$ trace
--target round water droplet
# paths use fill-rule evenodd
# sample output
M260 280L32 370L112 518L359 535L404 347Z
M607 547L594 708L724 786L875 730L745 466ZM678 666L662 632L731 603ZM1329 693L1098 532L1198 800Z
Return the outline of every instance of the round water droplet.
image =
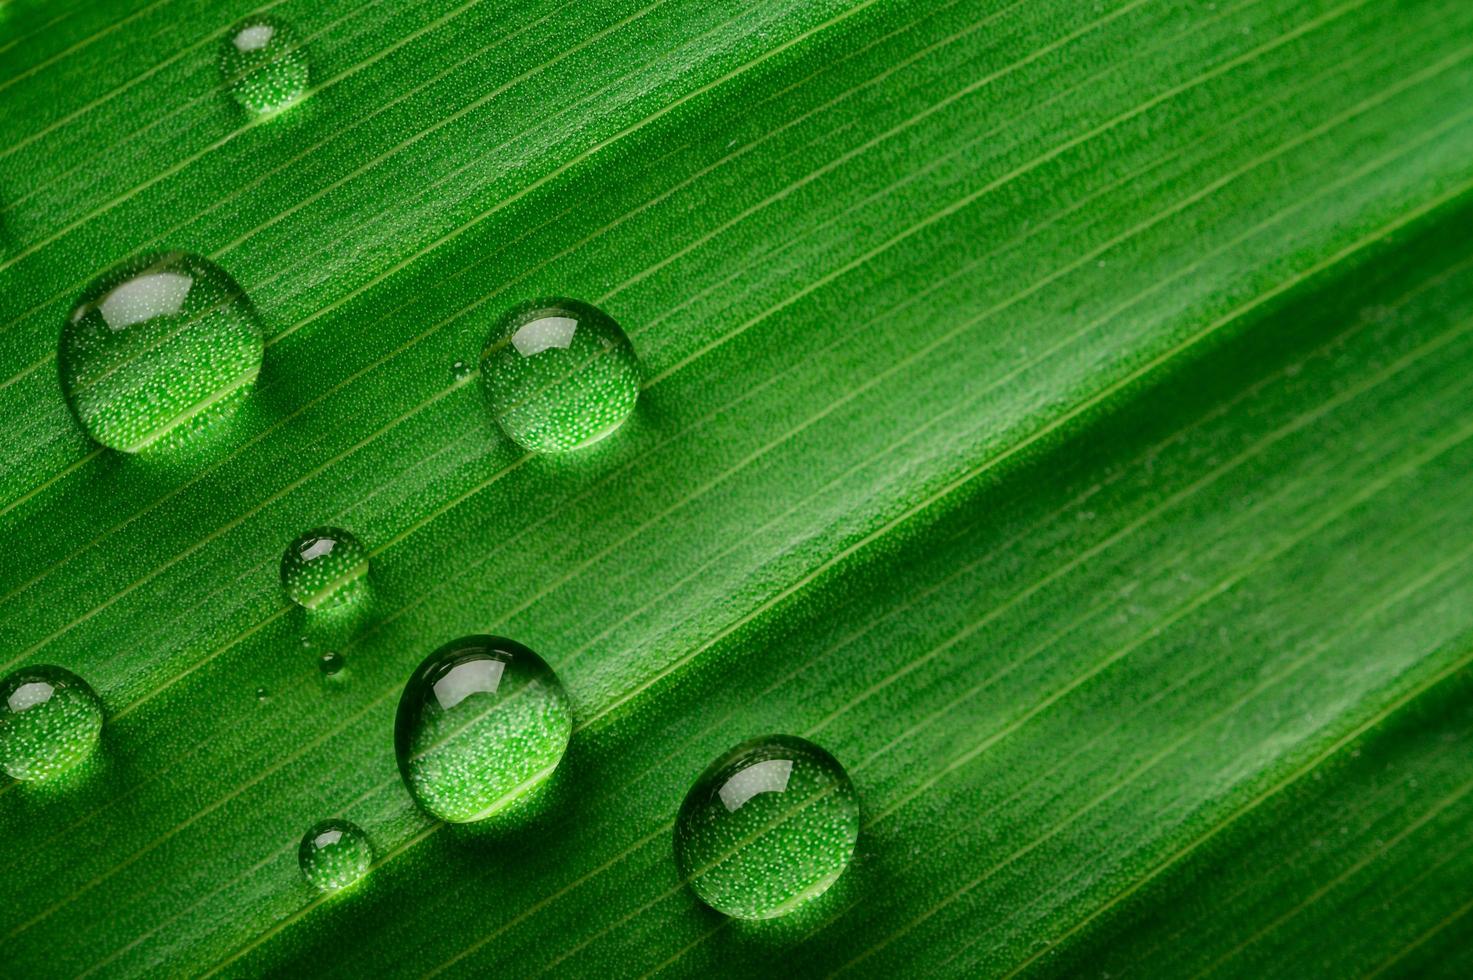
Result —
M289 597L301 606L312 610L333 608L355 600L363 593L369 566L368 554L356 537L349 532L332 527L319 527L302 534L288 546L283 556L280 569L281 580ZM304 637L304 646L311 643Z
M453 381L460 382L467 380L472 373L471 367L463 361L457 360L452 364L451 373Z
M541 657L519 643L495 636L470 636L443 646L424 661L413 673L400 699L395 724L395 747L402 777L417 802L435 817L458 824L482 819L508 807L544 781L554 771L565 751L572 729L572 710L560 681Z
M859 832L859 806L853 786L840 764L825 750L799 737L777 735L751 740L733 748L708 767L684 799L675 827L675 854L680 871L700 898L717 911L742 919L763 919L783 915L826 892L850 862Z
M320 657L319 662L320 669L323 674L330 677L339 673L346 665L346 659L340 654L336 652L326 652Z
M225 85L237 102L253 113L266 114L280 111L300 100L307 90L309 70L306 54L293 30L281 21L270 17L254 15L239 23L228 32L222 44L220 55L220 67Z
M613 318L586 303L565 299L543 299L515 307L497 323L480 358L482 379L494 417L512 439L527 450L543 453L565 452L594 443L617 429L633 410L639 391L637 359L628 338Z
M337 891L359 881L367 872L372 862L372 849L366 834L356 825L346 820L330 819L314 824L302 838L298 852L299 864L304 875L313 886L324 892Z
M257 701L263 703L269 699L269 691L264 687L258 687L255 692Z
M235 410L252 387L261 367L264 345L257 313L239 286L221 268L198 256L175 252L144 257L117 267L96 281L82 296L62 332L58 354L62 387L73 412L92 437L105 446L131 453L177 442Z
M63 668L52 666L32 666L17 670L0 683L0 767L15 779L31 781L45 780L74 766L88 755L96 745L103 725L103 712L100 700L85 681Z

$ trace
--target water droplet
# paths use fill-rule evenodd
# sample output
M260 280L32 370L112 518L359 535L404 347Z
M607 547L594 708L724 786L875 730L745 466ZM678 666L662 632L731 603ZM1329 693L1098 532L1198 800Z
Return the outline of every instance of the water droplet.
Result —
M859 830L859 806L853 786L840 764L823 749L801 738L777 735L747 741L726 752L701 775L684 800L676 823L675 852L680 871L700 898L716 910L739 919L763 919L782 915L827 891L851 861Z
M451 368L452 380L458 383L466 380L472 375L472 369L466 362L458 360L453 363Z
M75 415L92 437L105 446L131 453L177 442L234 411L252 387L261 367L264 345L258 315L244 293L229 275L208 260L184 253L174 252L143 257L111 270L89 287L77 304L61 334L58 356L62 388Z
M304 875L310 883L321 891L330 892L342 889L360 880L368 871L372 861L372 849L367 836L361 828L347 820L331 819L322 821L312 826L303 837L298 850L299 864Z
M222 44L219 62L225 85L236 101L253 113L266 114L278 112L299 101L307 90L309 68L306 54L292 28L276 18L254 15L239 23L228 32Z
M543 659L520 643L494 636L471 636L447 644L429 656L413 673L400 699L395 723L395 747L402 777L418 804L436 817L456 824L482 819L506 808L543 782L554 771L565 751L572 729L572 710L560 681Z
M264 687L258 687L255 693L257 701L263 703L269 699L269 691Z
M103 725L102 703L85 681L63 668L52 666L30 666L16 671L0 682L0 768L18 780L36 781L48 779L74 766L88 755L96 745Z
M331 527L319 527L306 532L294 540L287 548L281 561L280 572L282 583L289 597L303 607L313 610L334 608L355 600L363 593L369 566L368 554L356 537L349 532ZM304 636L304 646L311 645Z
M326 652L320 657L319 662L320 669L323 674L330 677L339 673L346 665L346 659L340 654L336 652Z
M482 378L494 417L510 437L526 450L544 453L565 452L594 443L616 430L633 410L639 391L637 360L629 339L613 319L593 306L569 299L544 299L514 307L496 325L480 358Z

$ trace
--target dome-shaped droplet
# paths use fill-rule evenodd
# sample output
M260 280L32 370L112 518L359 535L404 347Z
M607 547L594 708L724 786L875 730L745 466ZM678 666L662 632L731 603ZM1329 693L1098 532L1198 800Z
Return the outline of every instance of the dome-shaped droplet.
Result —
M80 422L99 443L128 453L175 443L233 411L253 386L261 366L264 344L257 313L243 292L229 275L206 259L175 251L146 257L121 265L100 278L83 294L61 334L58 357L63 392Z
M100 700L85 681L65 669L53 666L30 666L16 671L0 682L0 768L16 779L31 781L45 780L74 766L88 755L97 744L103 724L103 712Z
M346 820L330 819L314 824L302 838L298 852L299 864L304 875L313 886L324 892L337 891L361 879L367 872L372 862L372 848L365 833L356 825Z
M780 735L755 739L736 746L713 763L698 779L681 806L675 829L675 851L680 873L711 908L737 918L762 919L783 915L826 892L850 862L859 832L859 806L853 786L840 764L823 749L804 739Z
M288 546L281 561L280 574L284 589L293 601L310 610L334 608L357 599L363 592L369 567L368 554L356 537L349 532L332 527L319 527L302 534Z
M439 819L460 823L482 819L503 810L543 782L561 761L572 731L572 710L560 681L541 657L521 644L495 636L469 636L441 647L414 671L400 699L394 730L399 768L408 789L421 806Z
M586 303L565 299L544 299L517 306L502 318L489 337L480 362L482 378L494 418L514 441L527 450L543 453L566 452L595 442L614 432L633 410L639 391L637 360L627 335L611 317Z
M319 659L319 669L326 676L334 676L343 670L346 665L346 658L336 652L329 651L324 653Z
M225 85L236 101L253 113L262 114L278 112L300 100L307 90L309 70L306 54L293 30L281 21L267 16L254 15L239 23L228 32L222 44L220 55L220 67Z

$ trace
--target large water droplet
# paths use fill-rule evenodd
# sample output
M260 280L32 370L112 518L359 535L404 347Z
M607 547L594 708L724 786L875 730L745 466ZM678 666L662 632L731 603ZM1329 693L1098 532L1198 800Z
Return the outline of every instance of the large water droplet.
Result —
M482 379L494 417L512 439L527 450L556 454L588 445L614 432L633 410L639 391L637 359L628 338L613 318L586 303L565 299L543 299L518 306L505 315L492 332L481 356Z
M372 862L372 849L366 834L356 825L343 819L328 819L313 825L302 838L298 852L299 864L304 875L313 886L324 892L337 891L360 880L367 872Z
M762 919L783 915L824 893L838 878L852 858L859 831L859 806L852 783L838 762L822 748L798 737L775 735L744 742L723 755L702 774L684 800L675 828L675 850L680 873L709 906L732 917Z
M235 99L249 111L259 114L279 112L300 100L307 90L309 70L306 54L293 29L275 18L254 15L239 23L228 32L222 44L220 55L220 67L225 85Z
M261 367L264 344L258 316L240 287L221 268L198 256L175 252L144 257L118 267L101 277L83 294L61 334L58 356L62 388L77 418L98 443L130 453L177 442L234 410L251 388Z
M45 780L75 765L93 751L104 723L101 701L85 681L63 668L52 666L32 666L17 670L0 683L0 767L15 779L33 781Z
M281 561L280 574L284 589L292 600L305 608L314 610L334 608L357 599L364 592L369 565L368 554L356 537L349 532L331 527L319 527L306 532L294 540L287 548Z
M342 671L346 665L346 658L336 652L328 651L319 658L319 669L326 676L331 677L336 675Z
M395 726L395 743L400 771L409 790L422 807L440 819L460 823L484 819L506 808L545 781L563 757L572 729L571 707L559 679L540 656L519 643L495 636L470 636L443 646L424 661L413 673L400 699Z

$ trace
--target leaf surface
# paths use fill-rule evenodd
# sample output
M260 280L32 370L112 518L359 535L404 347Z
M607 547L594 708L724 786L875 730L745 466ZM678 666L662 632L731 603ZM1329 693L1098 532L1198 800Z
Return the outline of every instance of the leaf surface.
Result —
M45 5L17 0L0 13L0 504L2 664L59 663L90 680L110 714L102 749L68 786L0 788L0 959L21 975L944 974L1330 975L1466 973L1473 899L1468 695L1473 654L1472 388L1473 7L1458 0L1073 0L529 2L425 0L265 4L306 40L313 92L279 117L251 122L220 88L215 47L249 6L196 0ZM90 444L61 399L54 356L59 329L84 286L117 261L163 247L209 256L245 287L268 327L265 366L249 402L213 439L172 458L125 457ZM443 641L474 632L505 633L541 652L567 684L578 722L545 809L516 826L444 827L414 808L393 762L392 715L408 672ZM683 887L671 856L671 820L694 777L729 745L771 731L805 735L828 748L854 776L865 820L854 865L820 903L763 927L721 920ZM505 307L549 293L592 301L625 324L645 371L639 409L615 437L567 458L526 457L497 431L476 382L456 379ZM324 523L350 528L372 552L372 599L353 616L308 618L284 597L275 570L287 541ZM297 837L328 815L364 826L377 853L369 880L332 900L315 897L296 869ZM315 661L329 649L349 667L325 679Z

